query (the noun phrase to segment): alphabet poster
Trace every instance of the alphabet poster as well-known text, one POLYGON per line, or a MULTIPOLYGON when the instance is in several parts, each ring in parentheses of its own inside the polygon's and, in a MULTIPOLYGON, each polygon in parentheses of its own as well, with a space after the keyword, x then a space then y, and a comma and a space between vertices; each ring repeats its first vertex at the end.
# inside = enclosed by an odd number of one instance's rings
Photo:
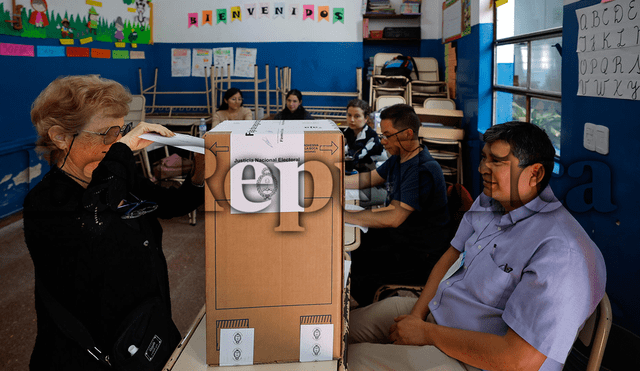
POLYGON ((577 43, 579 83, 577 95, 620 99, 639 100, 638 92, 640 88, 640 2, 636 0, 618 0, 614 2, 602 3, 589 7, 576 10, 579 30, 577 43))
POLYGON ((108 1, 82 0, 16 0, 14 9, 12 0, 0 0, 0 34, 33 38, 47 38, 60 39, 62 45, 74 45, 74 40, 81 40, 76 45, 95 41, 121 43, 142 44, 152 43, 151 36, 152 0, 112 0, 108 1))

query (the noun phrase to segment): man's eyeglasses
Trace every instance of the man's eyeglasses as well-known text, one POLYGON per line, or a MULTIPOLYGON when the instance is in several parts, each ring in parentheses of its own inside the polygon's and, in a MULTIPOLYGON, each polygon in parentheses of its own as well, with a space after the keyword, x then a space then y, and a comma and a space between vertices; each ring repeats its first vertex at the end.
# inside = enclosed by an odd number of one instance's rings
POLYGON ((378 134, 378 135, 381 140, 383 139, 388 140, 392 137, 399 134, 400 133, 408 129, 409 128, 405 128, 395 133, 388 135, 382 134, 378 134))
POLYGON ((130 202, 126 201, 123 205, 118 206, 118 210, 125 210, 124 214, 120 217, 123 219, 134 219, 151 212, 155 211, 159 207, 156 203, 148 201, 141 200, 137 197, 135 195, 131 194, 135 200, 134 202, 130 202))
POLYGON ((130 122, 121 127, 119 126, 113 126, 109 128, 104 132, 102 133, 85 130, 81 130, 84 132, 90 133, 103 136, 103 142, 105 145, 109 145, 115 142, 118 138, 120 134, 125 135, 131 131, 133 124, 134 123, 130 122))

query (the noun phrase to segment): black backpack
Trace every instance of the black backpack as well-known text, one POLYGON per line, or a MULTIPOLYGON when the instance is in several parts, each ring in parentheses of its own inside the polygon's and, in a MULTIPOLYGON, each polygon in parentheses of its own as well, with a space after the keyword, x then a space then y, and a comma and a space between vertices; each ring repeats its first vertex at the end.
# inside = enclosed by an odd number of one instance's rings
POLYGON ((410 56, 398 56, 386 62, 385 63, 381 71, 382 75, 389 76, 402 76, 406 77, 411 82, 411 73, 415 68, 416 75, 419 80, 418 71, 414 59, 410 56))

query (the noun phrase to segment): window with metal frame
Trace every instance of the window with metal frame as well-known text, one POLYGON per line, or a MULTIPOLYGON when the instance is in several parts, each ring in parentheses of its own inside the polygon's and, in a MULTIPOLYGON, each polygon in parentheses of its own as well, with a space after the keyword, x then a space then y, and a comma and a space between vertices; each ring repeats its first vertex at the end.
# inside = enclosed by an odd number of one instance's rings
POLYGON ((527 121, 542 127, 548 134, 556 150, 556 156, 560 157, 561 121, 561 97, 562 30, 563 0, 544 0, 540 1, 510 0, 505 4, 495 8, 494 25, 495 34, 494 41, 493 125, 511 121, 527 121))

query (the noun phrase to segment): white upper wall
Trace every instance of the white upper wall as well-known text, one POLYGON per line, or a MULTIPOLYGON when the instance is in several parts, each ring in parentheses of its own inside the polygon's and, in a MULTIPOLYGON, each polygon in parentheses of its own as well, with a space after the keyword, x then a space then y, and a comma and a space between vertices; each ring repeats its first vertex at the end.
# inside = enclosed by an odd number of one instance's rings
MULTIPOLYGON (((185 0, 181 1, 169 0, 154 0, 154 41, 172 43, 205 42, 291 42, 305 41, 326 42, 362 42, 362 29, 361 0, 312 0, 268 1, 270 16, 256 19, 248 16, 244 5, 255 4, 258 12, 261 3, 254 0, 245 0, 241 2, 234 0, 185 0), (332 15, 333 8, 344 8, 344 24, 338 22, 334 23, 331 15, 331 22, 323 21, 319 23, 316 15, 314 20, 302 20, 302 13, 296 18, 274 18, 274 5, 283 2, 287 13, 291 4, 298 4, 300 10, 305 4, 314 4, 316 13, 318 6, 329 6, 332 15), (227 9, 228 19, 226 24, 222 23, 210 25, 202 25, 202 11, 211 10, 215 18, 217 9, 227 9), (242 21, 231 21, 231 7, 241 6, 242 21), (199 13, 199 26, 188 27, 188 13, 199 13)), ((420 20, 405 20, 400 23, 396 20, 372 20, 373 29, 381 29, 386 26, 395 27, 421 26, 421 39, 442 39, 442 0, 422 0, 421 15, 420 20)), ((493 23, 492 0, 471 0, 471 20, 472 26, 482 23, 493 23)), ((402 0, 391 0, 391 4, 399 13, 402 0)))
POLYGON ((275 1, 261 2, 253 0, 240 1, 236 0, 154 0, 154 41, 170 43, 206 42, 287 42, 309 41, 318 42, 357 42, 362 40, 361 0, 337 0, 275 1), (314 20, 309 19, 303 20, 302 14, 298 14, 298 18, 290 18, 288 14, 290 4, 298 4, 300 12, 304 5, 314 5, 314 20), (262 3, 269 3, 269 16, 261 18, 259 13, 257 19, 248 16, 245 5, 254 3, 258 14, 262 3), (318 22, 318 6, 329 6, 330 20, 318 22), (212 10, 214 18, 213 25, 202 25, 202 11, 212 10), (344 8, 344 24, 340 22, 333 23, 333 8, 344 8), (227 23, 216 24, 216 9, 227 9, 227 23), (284 3, 285 17, 274 18, 274 5, 284 3), (198 26, 188 27, 188 13, 199 13, 198 26), (241 20, 231 21, 231 7, 241 6, 241 20))

